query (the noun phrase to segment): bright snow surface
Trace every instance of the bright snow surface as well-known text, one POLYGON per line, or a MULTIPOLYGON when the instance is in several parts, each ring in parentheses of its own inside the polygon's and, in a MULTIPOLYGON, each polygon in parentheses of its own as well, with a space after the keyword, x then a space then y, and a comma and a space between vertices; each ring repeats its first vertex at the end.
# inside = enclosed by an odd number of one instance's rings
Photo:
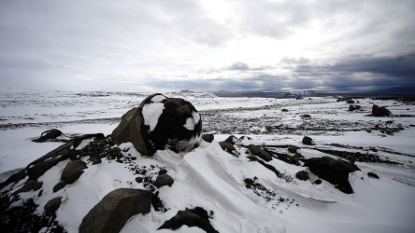
MULTIPOLYGON (((328 156, 301 143, 303 135, 310 134, 319 148, 334 149, 333 143, 351 146, 342 150, 351 152, 371 147, 378 148, 377 155, 404 164, 396 165, 356 162, 361 170, 350 175, 349 179, 355 194, 344 194, 325 181, 318 186, 312 183, 317 177, 311 176, 311 181, 301 181, 295 178, 295 172, 307 169, 274 159, 268 163, 283 173, 285 178, 279 178, 273 173, 256 162, 246 159, 244 147, 238 147, 239 157, 232 156, 221 149, 218 143, 232 133, 238 137, 243 135, 214 128, 215 141, 211 143, 202 143, 200 147, 186 154, 177 154, 168 150, 159 151, 152 157, 142 157, 129 143, 121 144, 121 148, 131 148, 128 152, 137 157, 134 163, 140 166, 156 165, 166 169, 175 182, 171 187, 165 186, 159 189, 159 196, 168 210, 166 213, 151 210, 147 215, 135 215, 125 224, 121 232, 172 232, 168 230, 155 230, 179 211, 198 206, 213 212, 211 222, 214 228, 221 232, 415 232, 415 172, 414 165, 415 137, 415 117, 376 118, 368 116, 372 104, 386 105, 395 114, 415 114, 415 106, 399 104, 395 101, 361 100, 362 112, 347 112, 348 105, 328 98, 315 98, 308 100, 249 98, 208 98, 191 96, 184 98, 194 104, 201 113, 204 128, 203 110, 207 114, 217 113, 211 118, 231 120, 216 124, 255 127, 259 130, 247 135, 253 140, 243 140, 241 144, 272 145, 296 145, 301 147, 301 153, 305 158, 328 156), (393 120, 390 127, 400 124, 405 129, 390 135, 377 131, 369 132, 359 129, 354 122, 364 126, 382 124, 389 120, 393 120), (271 199, 266 199, 267 193, 256 194, 254 190, 246 188, 243 179, 255 177, 266 189, 276 193, 271 199), (306 125, 326 123, 329 130, 321 132, 303 130, 291 131, 286 126, 306 125), (282 124, 281 131, 269 132, 264 128, 273 121, 273 125, 282 124), (379 180, 368 177, 367 172, 374 172, 380 176, 379 180), (306 121, 300 116, 307 113, 313 118, 306 121), (344 131, 331 129, 330 125, 344 127, 344 131), (281 112, 281 108, 287 108, 289 112, 281 112)), ((33 143, 29 139, 40 136, 42 131, 55 127, 67 134, 103 132, 108 135, 117 125, 119 121, 101 120, 111 117, 119 117, 129 109, 138 105, 146 95, 127 95, 121 94, 89 96, 70 93, 45 93, 38 95, 38 99, 29 98, 32 103, 26 105, 27 94, 2 92, 3 110, 0 114, 2 129, 0 133, 0 173, 22 167, 56 147, 60 143, 33 143)), ((39 213, 43 211, 44 204, 54 197, 63 196, 63 202, 57 213, 57 221, 70 232, 77 232, 84 215, 109 192, 117 188, 144 188, 142 184, 135 182, 136 176, 123 164, 103 159, 102 164, 88 166, 79 180, 53 194, 52 188, 59 180, 60 174, 68 161, 62 161, 38 179, 43 182, 43 194, 40 198, 32 192, 18 194, 23 198, 35 197, 39 213)), ((176 232, 203 232, 197 228, 183 226, 176 232)), ((0 176, 4 180, 8 173, 0 176)))

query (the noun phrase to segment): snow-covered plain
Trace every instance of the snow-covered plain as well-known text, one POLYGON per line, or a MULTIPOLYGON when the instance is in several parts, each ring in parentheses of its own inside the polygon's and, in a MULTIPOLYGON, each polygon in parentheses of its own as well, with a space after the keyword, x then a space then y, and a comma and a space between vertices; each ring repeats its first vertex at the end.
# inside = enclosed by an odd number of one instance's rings
MULTIPOLYGON (((158 172, 157 168, 166 168, 175 181, 171 187, 164 186, 159 189, 159 196, 168 210, 166 213, 153 210, 148 214, 134 216, 125 224, 121 232, 153 232, 180 210, 198 206, 213 212, 211 222, 213 227, 220 232, 415 232, 415 104, 393 100, 358 99, 361 110, 348 111, 349 105, 334 98, 313 97, 300 100, 263 98, 220 98, 207 94, 185 93, 162 93, 169 97, 181 97, 191 102, 202 115, 203 132, 216 134, 213 143, 203 142, 201 146, 186 154, 177 154, 169 150, 159 151, 152 157, 142 157, 129 142, 120 146, 137 158, 134 162, 135 167, 155 165, 154 175, 158 172), (320 151, 325 149, 372 155, 376 155, 385 160, 400 163, 395 164, 356 162, 361 171, 354 172, 348 177, 355 193, 346 195, 324 180, 319 186, 313 182, 319 178, 312 175, 308 181, 302 181, 295 178, 296 172, 307 169, 275 159, 267 162, 285 175, 281 178, 259 164, 248 160, 246 156, 246 146, 250 144, 267 146, 278 152, 287 152, 283 145, 295 145, 301 147, 301 154, 306 158, 328 156, 339 158, 320 151), (237 137, 248 136, 251 140, 245 139, 241 141, 234 156, 222 150, 218 142, 225 140, 231 133, 237 137), (383 118, 369 116, 373 104, 387 106, 394 116, 383 118), (248 189, 244 181, 247 177, 264 186, 264 190, 248 189), (315 145, 305 145, 300 142, 305 135, 314 138, 315 145), (380 179, 368 178, 368 171, 379 175, 380 179)), ((122 114, 137 106, 150 93, 78 92, 49 92, 0 90, 0 174, 0 182, 9 176, 8 171, 23 167, 61 144, 59 143, 35 143, 30 141, 48 129, 57 128, 66 134, 99 133, 110 134, 117 125, 122 114)), ((59 180, 59 175, 68 161, 62 161, 38 179, 43 182, 43 195, 35 199, 40 214, 47 200, 63 195, 63 202, 57 213, 57 221, 70 232, 77 232, 83 216, 109 192, 117 188, 146 188, 134 181, 137 176, 123 164, 104 160, 98 165, 89 165, 80 180, 53 194, 52 189, 59 180)), ((204 232, 197 228, 184 226, 176 232, 204 232)), ((32 191, 19 194, 22 199, 33 197, 32 191)), ((170 230, 160 230, 156 232, 170 232, 170 230)))

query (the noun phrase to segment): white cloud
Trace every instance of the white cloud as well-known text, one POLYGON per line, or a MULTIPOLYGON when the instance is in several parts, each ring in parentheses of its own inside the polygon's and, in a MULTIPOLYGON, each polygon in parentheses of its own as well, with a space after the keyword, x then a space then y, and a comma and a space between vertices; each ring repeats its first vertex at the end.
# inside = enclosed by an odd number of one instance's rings
MULTIPOLYGON (((240 88, 255 88, 259 86, 257 81, 251 85, 246 83, 256 77, 285 77, 288 83, 282 85, 300 86, 293 77, 298 76, 298 67, 305 64, 318 67, 335 64, 355 54, 392 57, 415 52, 415 26, 414 1, 408 0, 389 1, 385 0, 351 1, 299 1, 289 0, 277 1, 265 0, 251 1, 189 0, 121 1, 59 1, 47 0, 27 1, 0 1, 0 84, 4 87, 16 87, 15 79, 23 80, 30 77, 31 82, 22 82, 18 85, 30 84, 32 88, 78 89, 86 88, 119 89, 142 87, 149 89, 157 89, 154 83, 165 81, 175 88, 185 88, 186 84, 203 83, 206 87, 213 88, 226 84, 226 80, 239 80, 240 88), (74 82, 80 82, 76 85, 66 85, 74 82), (234 67, 233 73, 226 69, 234 67), (206 84, 210 80, 217 83, 206 84)), ((315 77, 313 73, 301 74, 310 77, 315 77)))

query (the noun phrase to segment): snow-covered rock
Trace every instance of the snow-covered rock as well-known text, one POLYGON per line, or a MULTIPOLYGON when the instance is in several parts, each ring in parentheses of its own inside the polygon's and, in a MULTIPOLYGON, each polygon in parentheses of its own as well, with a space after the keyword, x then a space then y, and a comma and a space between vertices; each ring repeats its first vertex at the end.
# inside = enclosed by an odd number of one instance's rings
POLYGON ((132 142, 137 150, 141 153, 147 155, 153 155, 158 149, 170 149, 177 152, 186 152, 200 145, 202 124, 200 115, 191 103, 179 98, 168 98, 161 94, 153 94, 148 97, 141 103, 139 107, 132 109, 123 115, 120 125, 112 132, 112 138, 115 143, 120 144, 126 142, 132 142))

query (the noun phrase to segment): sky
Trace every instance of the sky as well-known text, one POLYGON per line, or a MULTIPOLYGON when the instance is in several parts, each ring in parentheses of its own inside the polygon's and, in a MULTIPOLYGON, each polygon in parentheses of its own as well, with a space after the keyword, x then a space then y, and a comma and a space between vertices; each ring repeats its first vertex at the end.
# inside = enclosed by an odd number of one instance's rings
POLYGON ((82 90, 101 91, 160 91, 188 89, 198 91, 238 90, 251 91, 290 91, 315 90, 319 92, 360 92, 415 93, 415 1, 411 0, 250 0, 131 0, 116 1, 102 0, 97 1, 15 0, 0 0, 0 89, 82 90))

